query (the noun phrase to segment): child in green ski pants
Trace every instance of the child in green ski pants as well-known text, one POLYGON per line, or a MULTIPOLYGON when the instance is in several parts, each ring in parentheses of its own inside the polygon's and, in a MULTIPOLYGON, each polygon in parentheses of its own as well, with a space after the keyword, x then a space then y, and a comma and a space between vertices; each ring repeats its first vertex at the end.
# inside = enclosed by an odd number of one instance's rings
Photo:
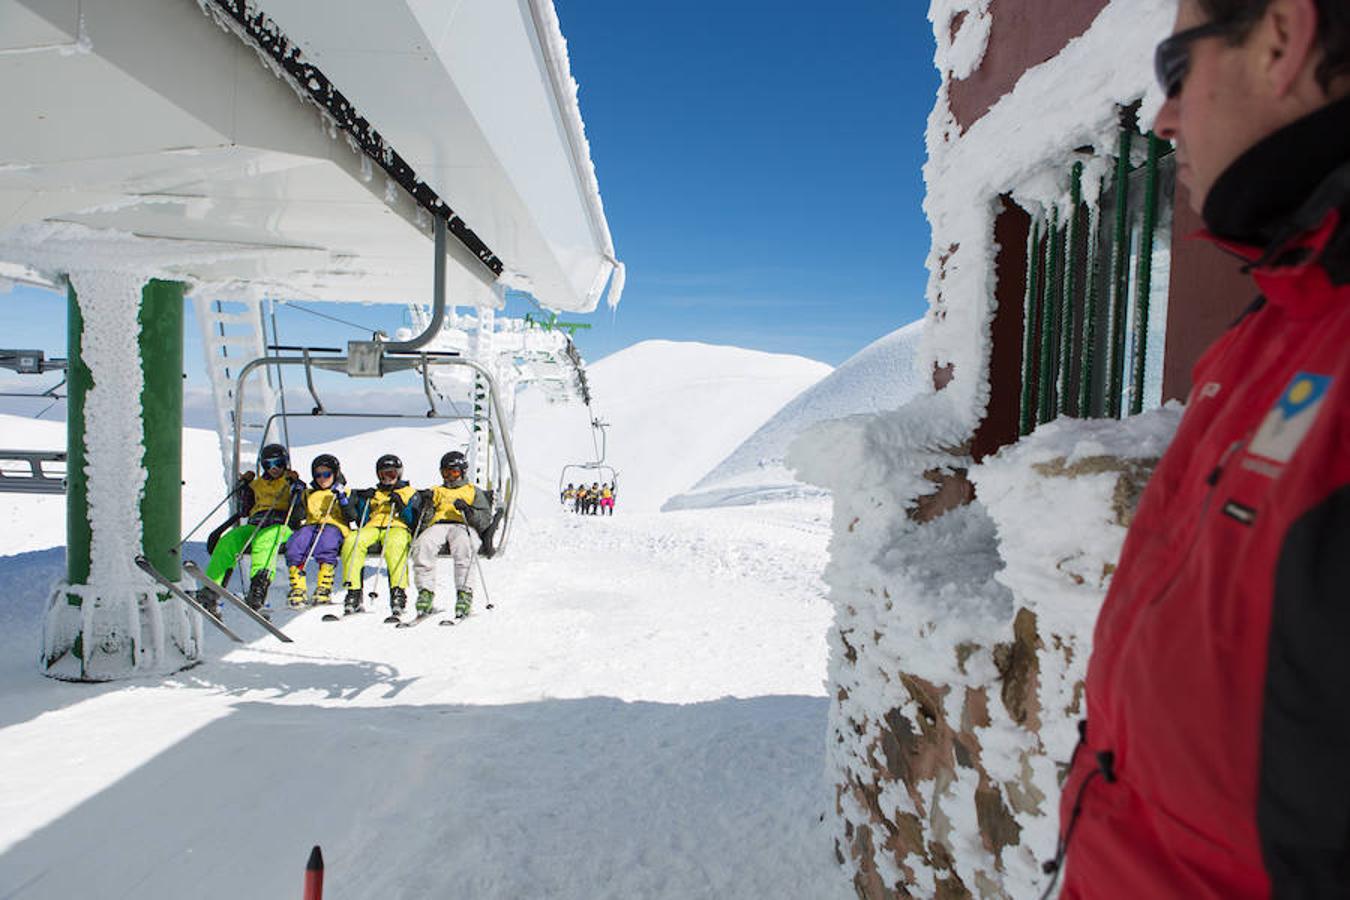
POLYGON ((292 532, 297 505, 293 500, 305 488, 297 473, 289 469, 289 455, 281 444, 268 444, 259 455, 259 478, 252 472, 243 473, 237 495, 238 503, 235 517, 246 517, 246 522, 227 531, 213 548, 206 572, 207 577, 219 584, 247 546, 251 554, 250 584, 246 600, 253 609, 263 607, 274 570, 279 549, 292 532))

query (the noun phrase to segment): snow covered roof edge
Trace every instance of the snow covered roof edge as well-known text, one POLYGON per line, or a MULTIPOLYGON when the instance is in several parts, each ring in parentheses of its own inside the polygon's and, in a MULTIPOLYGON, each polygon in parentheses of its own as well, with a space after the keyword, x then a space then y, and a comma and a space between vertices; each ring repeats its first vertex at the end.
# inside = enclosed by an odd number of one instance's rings
POLYGON ((571 72, 567 44, 552 0, 527 0, 566 130, 576 172, 587 195, 591 209, 591 223, 613 268, 609 291, 606 302, 612 309, 619 303, 626 278, 625 266, 617 259, 601 196, 578 99, 579 87, 571 72))

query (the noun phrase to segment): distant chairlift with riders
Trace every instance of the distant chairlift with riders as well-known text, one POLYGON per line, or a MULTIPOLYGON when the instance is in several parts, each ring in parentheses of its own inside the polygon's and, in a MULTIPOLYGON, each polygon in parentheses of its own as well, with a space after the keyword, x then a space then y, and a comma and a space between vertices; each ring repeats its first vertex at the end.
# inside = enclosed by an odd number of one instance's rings
POLYGON ((617 470, 604 462, 607 452, 607 430, 610 424, 593 417, 591 423, 596 459, 591 462, 564 465, 559 481, 559 496, 562 507, 580 515, 612 515, 617 495, 617 470), (592 478, 589 485, 586 477, 592 478))

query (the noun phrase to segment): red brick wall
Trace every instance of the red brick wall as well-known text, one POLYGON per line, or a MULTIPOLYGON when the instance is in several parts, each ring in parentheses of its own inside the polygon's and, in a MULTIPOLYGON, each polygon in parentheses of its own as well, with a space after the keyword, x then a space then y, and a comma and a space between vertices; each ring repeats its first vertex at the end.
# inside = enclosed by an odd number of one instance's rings
POLYGON ((962 132, 981 117, 1005 94, 1011 90, 1025 71, 1052 58, 1072 39, 1085 32, 1109 0, 992 0, 990 7, 993 23, 986 52, 980 67, 968 78, 951 84, 949 93, 950 107, 962 132))
POLYGON ((1191 210, 1185 188, 1178 182, 1175 202, 1163 385, 1163 398, 1185 400, 1191 386, 1191 369, 1207 347, 1214 342, 1256 297, 1259 291, 1252 279, 1240 271, 1241 261, 1206 241, 1193 238, 1204 226, 1199 216, 1191 210))

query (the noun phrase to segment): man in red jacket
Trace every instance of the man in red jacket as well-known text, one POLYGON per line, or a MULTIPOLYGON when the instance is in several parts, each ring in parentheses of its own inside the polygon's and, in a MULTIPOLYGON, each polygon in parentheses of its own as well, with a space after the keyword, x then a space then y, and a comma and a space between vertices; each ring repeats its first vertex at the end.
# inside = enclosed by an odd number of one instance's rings
POLYGON ((1089 718, 1063 788, 1060 857, 1067 859, 1063 898, 1350 898, 1350 0, 1180 0, 1174 35, 1160 45, 1156 62, 1168 98, 1155 123, 1156 133, 1176 142, 1179 173, 1216 243, 1245 259, 1262 296, 1198 362, 1186 413, 1142 500, 1096 628, 1087 681, 1089 718))

